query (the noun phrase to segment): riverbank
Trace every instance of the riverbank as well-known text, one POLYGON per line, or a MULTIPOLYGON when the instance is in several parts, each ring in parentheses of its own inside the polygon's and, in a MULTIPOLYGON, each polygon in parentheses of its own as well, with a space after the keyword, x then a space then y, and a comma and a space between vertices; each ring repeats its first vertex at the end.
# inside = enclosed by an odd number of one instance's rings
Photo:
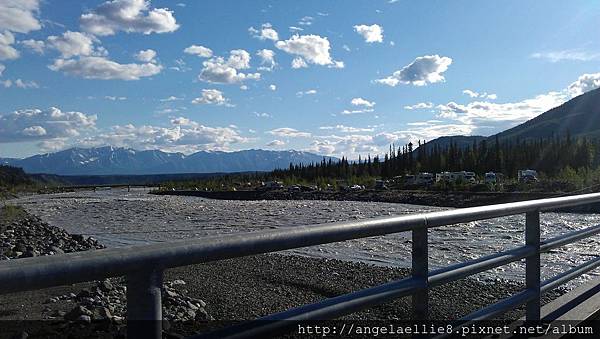
MULTIPOLYGON (((290 255, 270 254, 233 259, 172 269, 165 272, 165 279, 169 284, 163 291, 163 300, 168 297, 186 305, 168 309, 165 314, 171 317, 175 315, 184 321, 173 320, 169 325, 171 335, 187 335, 216 328, 236 321, 252 319, 272 313, 406 277, 410 270, 334 259, 324 259, 290 255), (200 303, 205 311, 201 317, 197 308, 200 303), (194 317, 188 317, 190 309, 194 311, 194 317), (193 307, 186 303, 194 299, 193 307)), ((43 337, 63 337, 65 331, 92 331, 95 336, 107 330, 123 333, 123 320, 125 303, 122 278, 109 280, 111 287, 107 287, 105 282, 94 282, 5 295, 0 300, 0 320, 30 320, 49 319, 56 322, 49 336, 46 328, 43 337), (103 326, 96 326, 100 320, 103 326)), ((483 281, 470 278, 435 288, 430 293, 431 319, 449 320, 458 318, 523 289, 523 283, 505 280, 483 281)), ((403 298, 344 317, 344 319, 393 321, 410 319, 410 298, 403 298)), ((40 223, 39 227, 52 227, 43 224, 38 219, 23 212, 9 220, 10 230, 31 228, 40 223)), ((4 226, 1 240, 19 244, 22 232, 6 232, 9 228, 4 226)), ((522 312, 518 310, 504 315, 502 319, 517 319, 522 312)), ((544 303, 560 295, 560 291, 544 296, 544 303)), ((20 333, 31 328, 18 328, 19 322, 11 322, 20 333)), ((22 326, 32 326, 32 323, 22 323, 22 326)), ((35 333, 28 333, 32 339, 36 337, 35 333)), ((164 304, 173 306, 173 300, 164 304)), ((71 236, 80 239, 76 234, 71 236)), ((75 332, 80 335, 85 332, 75 332)))
POLYGON ((285 190, 211 191, 203 191, 181 190, 171 191, 165 190, 151 192, 154 194, 167 195, 195 196, 213 199, 234 200, 321 200, 378 202, 410 204, 428 206, 461 208, 528 200, 552 197, 560 195, 556 193, 522 192, 446 192, 424 191, 387 190, 328 191, 303 191, 293 192, 285 190))

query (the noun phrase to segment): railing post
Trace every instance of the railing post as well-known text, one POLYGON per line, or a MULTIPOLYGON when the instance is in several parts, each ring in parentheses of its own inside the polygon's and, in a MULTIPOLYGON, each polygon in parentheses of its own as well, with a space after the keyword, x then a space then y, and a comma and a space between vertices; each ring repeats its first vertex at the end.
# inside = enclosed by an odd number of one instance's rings
POLYGON ((127 330, 128 338, 143 338, 158 339, 162 338, 162 315, 161 292, 163 281, 163 271, 143 271, 141 272, 133 272, 127 276, 127 330))
POLYGON ((429 294, 428 285, 428 230, 427 227, 412 229, 412 276, 417 279, 421 280, 426 288, 419 290, 412 295, 412 306, 413 318, 416 320, 428 320, 428 298, 429 294))
POLYGON ((540 299, 541 295, 540 288, 541 283, 540 252, 540 213, 538 209, 537 211, 526 212, 526 220, 525 241, 527 246, 532 246, 536 248, 536 253, 526 258, 526 288, 535 292, 536 294, 535 298, 526 304, 526 321, 540 321, 540 310, 541 306, 540 299))

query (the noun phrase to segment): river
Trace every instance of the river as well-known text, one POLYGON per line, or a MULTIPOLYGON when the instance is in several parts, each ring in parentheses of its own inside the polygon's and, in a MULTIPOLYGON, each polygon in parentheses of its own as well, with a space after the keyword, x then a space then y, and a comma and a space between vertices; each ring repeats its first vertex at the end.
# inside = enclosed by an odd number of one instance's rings
MULTIPOLYGON (((441 210, 445 208, 414 205, 372 202, 317 201, 313 200, 300 201, 286 200, 264 201, 243 201, 215 200, 193 197, 149 195, 144 189, 127 190, 115 189, 95 192, 89 191, 43 195, 34 195, 22 197, 15 201, 50 224, 62 228, 71 233, 92 236, 105 245, 111 247, 203 237, 221 234, 293 227, 303 225, 371 218, 441 210)), ((514 216, 435 228, 430 230, 430 269, 475 258, 522 245, 524 241, 524 215, 514 216)), ((301 255, 359 261, 382 265, 410 267, 410 233, 402 233, 324 245, 289 251, 301 255)), ((600 242, 597 236, 542 255, 542 278, 550 277, 600 254, 600 242)), ((541 213, 541 231, 543 239, 590 226, 600 224, 599 214, 541 213)), ((477 275, 479 279, 489 280, 498 278, 521 280, 524 276, 524 264, 514 263, 477 275)), ((580 279, 585 280, 600 274, 597 269, 580 279)))

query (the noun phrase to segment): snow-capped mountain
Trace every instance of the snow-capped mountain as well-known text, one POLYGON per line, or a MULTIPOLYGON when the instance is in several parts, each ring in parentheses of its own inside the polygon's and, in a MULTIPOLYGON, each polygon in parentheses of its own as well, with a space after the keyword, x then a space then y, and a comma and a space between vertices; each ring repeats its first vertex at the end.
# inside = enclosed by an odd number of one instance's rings
POLYGON ((191 173, 207 173, 253 171, 268 171, 279 168, 287 168, 290 163, 299 164, 305 164, 321 161, 325 157, 311 153, 298 151, 283 151, 249 150, 233 152, 209 152, 203 151, 188 155, 181 153, 169 153, 157 150, 139 151, 127 148, 118 148, 108 146, 97 148, 73 148, 59 152, 37 155, 22 159, 0 159, 7 164, 22 168, 28 173, 40 173, 64 175, 112 175, 121 174, 125 175, 158 174, 191 173))

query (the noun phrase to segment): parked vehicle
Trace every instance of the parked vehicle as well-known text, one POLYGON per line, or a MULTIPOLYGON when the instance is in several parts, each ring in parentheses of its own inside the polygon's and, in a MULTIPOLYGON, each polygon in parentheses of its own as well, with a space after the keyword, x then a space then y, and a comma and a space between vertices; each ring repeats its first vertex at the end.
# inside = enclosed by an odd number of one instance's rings
POLYGON ((460 171, 458 172, 444 172, 436 174, 436 182, 462 182, 466 183, 475 184, 476 182, 476 176, 474 172, 464 171, 460 171))
POLYGON ((524 183, 537 182, 538 180, 538 174, 536 170, 526 169, 524 170, 519 170, 518 173, 518 181, 524 183))
POLYGON ((383 190, 387 190, 389 188, 386 185, 386 181, 382 180, 376 180, 375 183, 375 189, 383 190))

